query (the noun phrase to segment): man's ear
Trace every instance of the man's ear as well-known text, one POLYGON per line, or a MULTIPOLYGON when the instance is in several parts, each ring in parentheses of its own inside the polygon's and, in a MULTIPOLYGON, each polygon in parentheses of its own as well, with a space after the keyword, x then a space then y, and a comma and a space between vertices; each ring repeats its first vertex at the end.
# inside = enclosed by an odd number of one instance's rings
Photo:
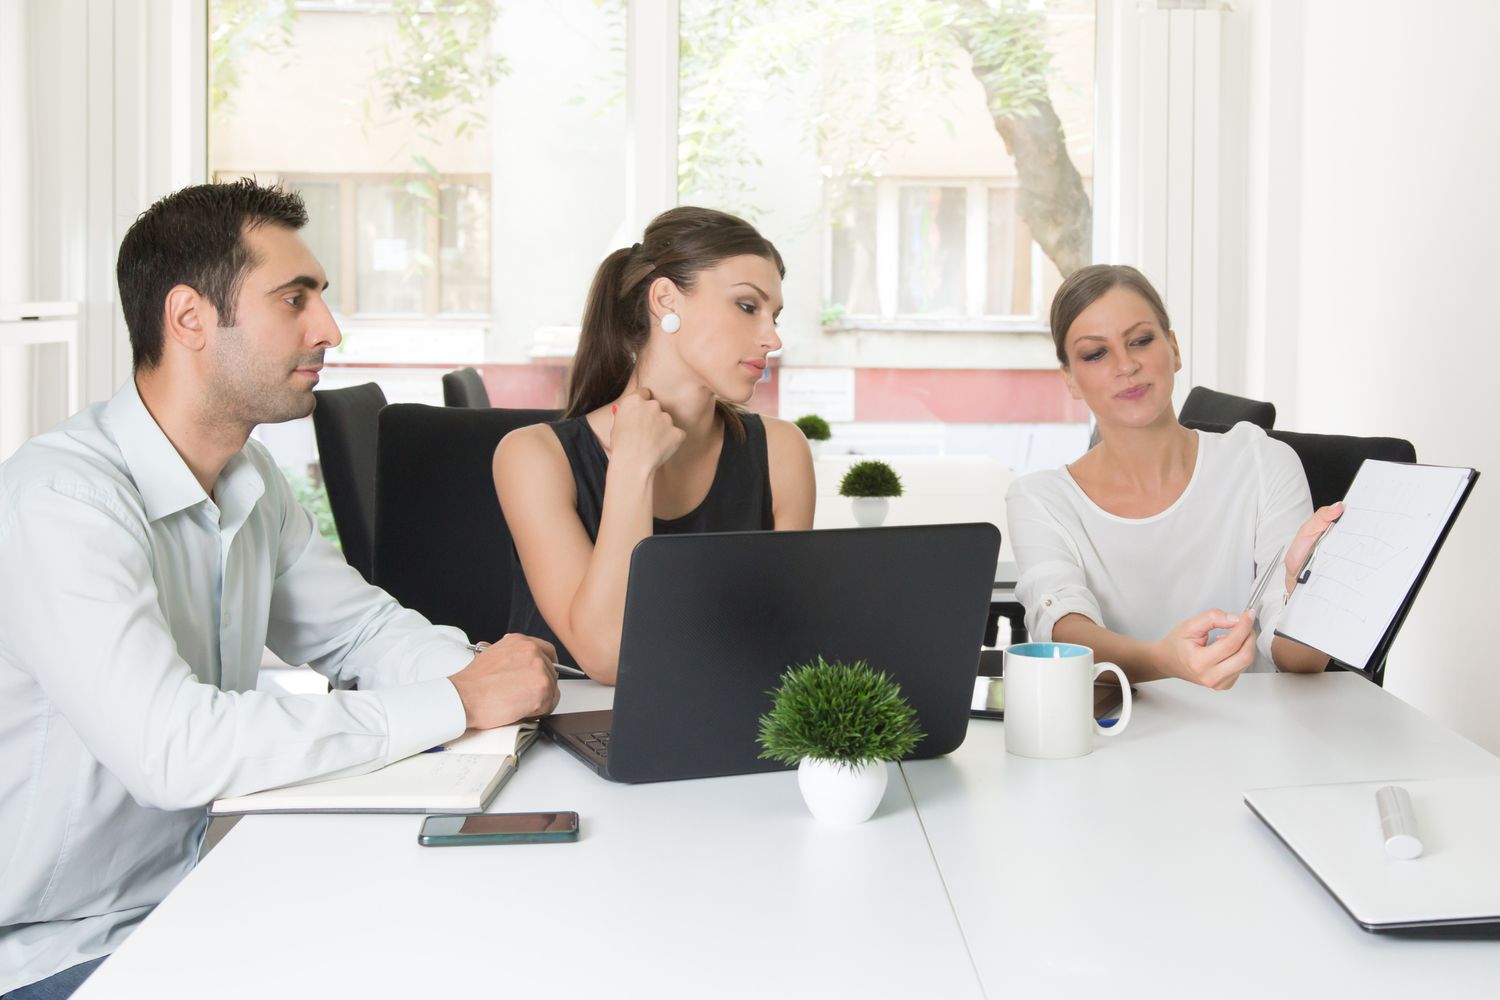
POLYGON ((164 303, 163 329, 164 341, 173 342, 190 351, 201 351, 207 343, 208 332, 217 327, 217 312, 209 301, 189 285, 179 284, 170 289, 164 303))
POLYGON ((653 281, 647 293, 648 309, 657 320, 667 313, 677 313, 681 300, 681 294, 674 282, 667 277, 659 277, 653 281))

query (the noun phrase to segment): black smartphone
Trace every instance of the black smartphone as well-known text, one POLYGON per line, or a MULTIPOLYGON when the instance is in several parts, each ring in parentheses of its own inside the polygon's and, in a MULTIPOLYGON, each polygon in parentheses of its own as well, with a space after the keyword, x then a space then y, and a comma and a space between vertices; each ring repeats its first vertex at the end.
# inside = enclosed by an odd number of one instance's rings
POLYGON ((461 815, 430 815, 424 821, 417 841, 423 846, 454 846, 488 844, 554 843, 577 841, 579 831, 579 815, 572 811, 461 815))

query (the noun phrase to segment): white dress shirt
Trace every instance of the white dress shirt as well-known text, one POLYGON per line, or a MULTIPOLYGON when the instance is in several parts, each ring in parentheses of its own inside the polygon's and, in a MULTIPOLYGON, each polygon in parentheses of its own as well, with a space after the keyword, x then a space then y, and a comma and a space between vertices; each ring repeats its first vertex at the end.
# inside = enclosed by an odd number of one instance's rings
MULTIPOLYGON (((1065 468, 1034 473, 1014 481, 1007 495, 1007 520, 1020 574, 1015 593, 1026 610, 1026 623, 1033 640, 1050 641, 1057 620, 1076 612, 1112 632, 1155 642, 1181 622, 1215 606, 1233 615, 1244 610, 1259 573, 1313 512, 1309 490, 1301 463, 1291 448, 1250 423, 1240 423, 1224 434, 1197 431, 1200 445, 1192 476, 1181 496, 1165 510, 1148 518, 1122 518, 1097 507, 1065 468)), ((1284 605, 1284 573, 1277 568, 1257 607, 1258 655, 1251 671, 1274 671, 1269 647, 1284 605)))
POLYGON ((0 470, 0 993, 110 952, 194 865, 210 801, 312 778, 364 772, 457 736, 464 728, 464 710, 448 676, 473 659, 459 630, 436 627, 365 582, 318 533, 265 449, 253 440, 229 461, 209 497, 146 409, 132 379, 114 396, 26 443, 0 470), (291 663, 308 663, 337 684, 357 678, 361 690, 279 698, 254 690, 264 646, 291 663))

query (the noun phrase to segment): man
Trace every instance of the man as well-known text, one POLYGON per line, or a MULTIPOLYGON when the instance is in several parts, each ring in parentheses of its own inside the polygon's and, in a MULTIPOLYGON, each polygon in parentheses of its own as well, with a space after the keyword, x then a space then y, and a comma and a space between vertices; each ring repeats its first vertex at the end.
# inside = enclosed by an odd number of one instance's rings
POLYGON ((436 627, 363 581, 319 535, 264 448, 247 438, 255 425, 308 415, 325 351, 341 339, 324 297, 326 275, 297 232, 308 218, 297 195, 245 181, 187 188, 157 202, 136 221, 121 245, 116 274, 132 347, 134 375, 110 401, 89 408, 26 444, 0 468, 0 993, 8 997, 66 996, 193 867, 211 800, 305 780, 368 771, 461 734, 549 712, 559 697, 549 644, 513 635, 474 656, 456 629, 436 627), (359 690, 279 699, 253 690, 264 646, 291 663, 308 663, 335 682, 358 679, 359 690))

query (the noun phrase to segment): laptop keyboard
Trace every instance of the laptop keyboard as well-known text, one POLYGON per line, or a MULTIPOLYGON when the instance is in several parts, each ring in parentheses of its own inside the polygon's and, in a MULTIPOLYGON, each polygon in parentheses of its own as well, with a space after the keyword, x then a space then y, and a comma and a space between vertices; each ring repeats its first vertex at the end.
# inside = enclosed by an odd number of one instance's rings
POLYGON ((610 736, 610 731, 583 733, 578 734, 579 741, 592 752, 602 759, 607 759, 610 736))

